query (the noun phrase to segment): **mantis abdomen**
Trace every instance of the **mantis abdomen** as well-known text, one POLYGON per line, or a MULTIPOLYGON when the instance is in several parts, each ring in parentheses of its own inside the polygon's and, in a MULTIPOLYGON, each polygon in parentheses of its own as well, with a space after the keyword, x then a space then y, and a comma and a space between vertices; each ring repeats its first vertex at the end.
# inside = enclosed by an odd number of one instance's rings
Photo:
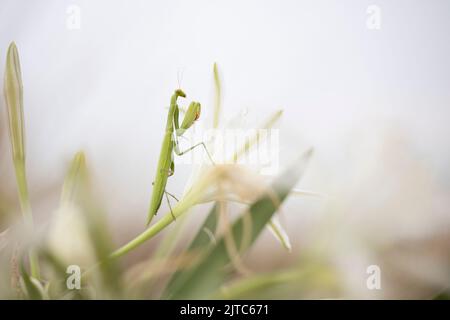
POLYGON ((157 212, 161 204, 168 178, 171 168, 173 160, 173 155, 172 151, 173 149, 172 132, 167 131, 164 137, 161 150, 154 182, 152 195, 148 218, 148 222, 149 224, 152 218, 157 212))

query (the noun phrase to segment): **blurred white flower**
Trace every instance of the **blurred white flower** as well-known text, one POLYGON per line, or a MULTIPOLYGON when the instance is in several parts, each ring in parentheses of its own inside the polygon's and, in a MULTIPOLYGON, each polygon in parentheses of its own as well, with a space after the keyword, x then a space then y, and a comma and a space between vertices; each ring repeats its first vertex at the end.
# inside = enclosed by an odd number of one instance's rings
POLYGON ((48 230, 47 239, 47 243, 50 250, 61 260, 68 265, 77 265, 83 267, 88 267, 96 261, 85 219, 81 210, 75 205, 69 202, 68 202, 61 205, 61 206, 54 214, 48 230))

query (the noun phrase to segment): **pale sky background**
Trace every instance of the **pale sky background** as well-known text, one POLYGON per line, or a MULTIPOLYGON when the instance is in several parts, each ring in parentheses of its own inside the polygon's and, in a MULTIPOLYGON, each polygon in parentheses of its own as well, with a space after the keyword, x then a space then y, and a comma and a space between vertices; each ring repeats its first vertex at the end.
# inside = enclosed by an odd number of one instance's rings
MULTIPOLYGON (((311 167, 300 187, 335 196, 334 191, 348 188, 361 192, 359 202, 384 204, 382 190, 389 182, 401 184, 392 194, 406 203, 414 195, 427 193, 426 206, 417 215, 428 218, 416 220, 420 226, 434 215, 448 218, 450 143, 450 40, 450 2, 446 0, 384 1, 329 0, 299 1, 198 1, 123 1, 0 0, 0 56, 3 61, 10 41, 16 41, 20 53, 25 91, 25 110, 29 175, 31 191, 35 198, 50 189, 58 193, 62 177, 73 154, 80 149, 84 150, 109 213, 121 221, 135 220, 138 225, 144 223, 167 111, 170 95, 178 85, 177 74, 183 69, 182 87, 190 98, 203 102, 202 121, 210 121, 212 105, 212 64, 218 61, 224 85, 224 112, 227 119, 244 108, 249 109, 249 125, 260 122, 280 107, 286 111, 279 126, 281 135, 280 163, 285 164, 311 145, 316 149, 311 167), (410 174, 395 176, 406 164, 411 163, 423 170, 427 187, 409 194, 403 186, 416 185, 410 174), (368 5, 379 5, 382 19, 380 30, 369 30, 366 25, 368 5), (80 30, 68 30, 66 9, 72 5, 80 6, 80 30), (372 176, 382 180, 379 184, 372 184, 372 176)), ((290 199, 286 215, 308 215, 322 205, 315 200, 290 199)), ((180 166, 170 184, 173 193, 181 193, 190 166, 180 166)), ((381 206, 373 212, 364 207, 359 210, 364 214, 383 217, 384 210, 388 217, 395 220, 390 209, 381 206)), ((14 185, 11 166, 1 166, 0 179, 14 185)), ((4 136, 0 158, 8 164, 9 150, 4 136)), ((412 208, 401 207, 393 211, 401 216, 412 208)), ((0 125, 6 126, 4 107, 0 111, 0 125)), ((5 65, 0 62, 0 75, 5 65)))

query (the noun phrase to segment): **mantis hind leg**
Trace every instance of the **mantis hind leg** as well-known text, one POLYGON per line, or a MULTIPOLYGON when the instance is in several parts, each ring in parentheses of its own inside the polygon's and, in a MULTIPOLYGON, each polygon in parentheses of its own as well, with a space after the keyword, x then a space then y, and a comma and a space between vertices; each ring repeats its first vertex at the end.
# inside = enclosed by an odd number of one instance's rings
POLYGON ((178 202, 179 202, 179 200, 176 196, 172 194, 167 191, 165 191, 166 194, 174 199, 178 202))
POLYGON ((178 201, 178 199, 176 197, 165 190, 164 189, 164 193, 170 210, 173 220, 174 222, 176 219, 176 218, 173 212, 171 204, 169 198, 169 196, 173 197, 174 199, 178 201))

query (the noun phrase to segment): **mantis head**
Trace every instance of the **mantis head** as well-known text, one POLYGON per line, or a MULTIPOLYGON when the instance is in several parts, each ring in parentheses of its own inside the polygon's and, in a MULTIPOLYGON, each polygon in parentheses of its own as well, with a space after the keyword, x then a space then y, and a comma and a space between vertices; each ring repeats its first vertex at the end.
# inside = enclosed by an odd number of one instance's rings
POLYGON ((186 96, 186 94, 180 89, 175 90, 175 93, 174 93, 176 97, 180 97, 178 96, 185 98, 186 96))

